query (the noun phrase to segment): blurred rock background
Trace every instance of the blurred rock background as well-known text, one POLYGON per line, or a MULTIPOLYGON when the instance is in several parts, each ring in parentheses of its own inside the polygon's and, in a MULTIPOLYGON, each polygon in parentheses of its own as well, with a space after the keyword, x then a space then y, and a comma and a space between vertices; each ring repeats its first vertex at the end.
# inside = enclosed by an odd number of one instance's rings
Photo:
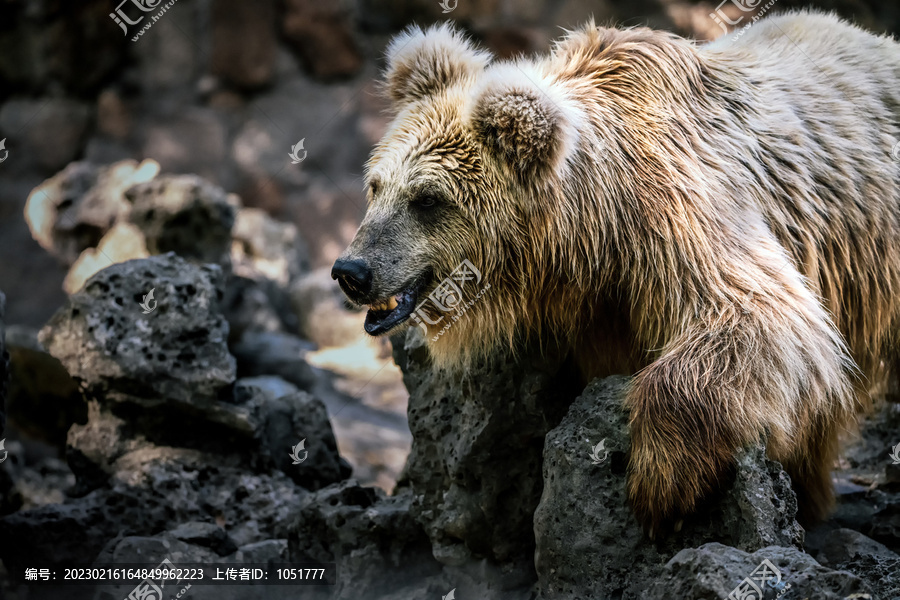
MULTIPOLYGON (((10 155, 0 166, 0 282, 8 296, 7 318, 11 323, 39 327, 63 301, 61 282, 66 273, 54 258, 38 250, 21 217, 28 191, 76 159, 104 164, 124 159, 158 160, 163 174, 195 173, 241 197, 244 204, 295 224, 308 246, 313 267, 328 266, 351 238, 365 210, 361 176, 367 154, 386 128, 385 103, 377 93, 376 78, 389 37, 410 23, 426 24, 447 19, 459 23, 499 56, 545 50, 554 37, 593 16, 597 22, 667 28, 703 41, 721 33, 709 15, 718 3, 675 0, 447 0, 453 11, 444 15, 438 0, 178 0, 136 43, 130 40, 150 18, 124 32, 109 16, 119 4, 113 0, 0 0, 0 135, 10 155), (287 153, 302 139, 308 158, 293 166, 287 153)), ((876 31, 900 33, 900 4, 878 0, 778 0, 773 11, 806 6, 836 11, 876 31)), ((140 13, 127 1, 122 9, 134 19, 140 13)), ((728 0, 721 10, 732 13, 738 9, 728 0)))

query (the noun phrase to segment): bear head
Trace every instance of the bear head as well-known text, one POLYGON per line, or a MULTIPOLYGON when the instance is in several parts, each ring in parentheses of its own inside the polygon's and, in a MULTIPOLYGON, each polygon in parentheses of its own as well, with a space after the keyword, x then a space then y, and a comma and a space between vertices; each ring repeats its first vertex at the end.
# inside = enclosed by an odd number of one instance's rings
POLYGON ((367 165, 367 212, 354 240, 336 263, 332 273, 352 302, 370 307, 364 327, 370 335, 381 335, 406 324, 420 325, 431 343, 432 356, 445 363, 489 349, 500 337, 513 337, 514 324, 534 300, 529 294, 535 265, 530 254, 540 245, 540 223, 548 207, 540 205, 541 192, 565 176, 579 144, 585 120, 577 102, 544 65, 528 61, 496 62, 448 24, 424 30, 413 27, 393 40, 388 49, 384 86, 396 114, 388 131, 374 151, 367 165))

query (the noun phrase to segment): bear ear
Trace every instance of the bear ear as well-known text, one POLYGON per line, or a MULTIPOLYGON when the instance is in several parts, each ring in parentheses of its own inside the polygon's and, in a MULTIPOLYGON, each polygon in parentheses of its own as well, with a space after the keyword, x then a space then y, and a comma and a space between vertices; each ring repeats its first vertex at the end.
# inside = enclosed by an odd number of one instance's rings
POLYGON ((460 80, 480 73, 493 60, 489 53, 479 50, 459 31, 447 23, 423 30, 416 26, 412 26, 394 38, 388 48, 385 81, 390 98, 398 103, 413 101, 435 93, 460 80))
POLYGON ((575 153, 586 121, 583 111, 559 84, 540 72, 534 65, 527 63, 505 63, 493 66, 486 70, 467 110, 466 122, 475 136, 496 159, 523 178, 557 173, 575 153))

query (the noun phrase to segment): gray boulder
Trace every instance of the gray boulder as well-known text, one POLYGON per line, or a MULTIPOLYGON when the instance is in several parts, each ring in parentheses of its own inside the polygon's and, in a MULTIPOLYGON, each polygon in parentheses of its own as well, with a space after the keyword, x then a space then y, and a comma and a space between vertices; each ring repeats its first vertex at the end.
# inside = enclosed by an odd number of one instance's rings
POLYGON ((298 484, 309 490, 316 490, 349 477, 352 471, 350 465, 338 454, 337 445, 325 405, 319 399, 288 385, 289 392, 271 390, 273 379, 278 389, 284 387, 284 382, 275 377, 260 377, 239 380, 235 388, 235 395, 249 410, 257 424, 253 427, 258 445, 258 460, 282 471, 298 484), (303 447, 293 454, 292 449, 302 442, 303 447), (292 454, 301 462, 297 463, 292 454))
POLYGON ((75 379, 83 383, 89 395, 104 395, 109 399, 117 394, 140 398, 177 401, 200 407, 212 403, 235 378, 235 363, 227 348, 228 325, 217 307, 223 295, 221 269, 214 265, 196 266, 173 254, 115 264, 93 276, 81 291, 71 296, 68 305, 58 311, 41 332, 39 339, 49 352, 61 362, 75 379))
POLYGON ((405 473, 415 495, 410 512, 428 534, 435 557, 445 565, 459 566, 482 560, 504 569, 509 587, 530 586, 534 579, 534 540, 533 517, 543 486, 541 467, 545 434, 561 420, 569 403, 578 393, 577 378, 560 370, 561 359, 547 348, 543 354, 534 347, 516 360, 502 354, 487 362, 478 363, 463 374, 432 368, 419 329, 410 329, 405 337, 393 338, 395 360, 404 372, 404 380, 410 395, 408 413, 413 442, 405 473))
POLYGON ((298 327, 298 320, 292 309, 288 290, 276 282, 266 278, 253 278, 231 275, 228 279, 222 304, 224 314, 230 326, 229 342, 234 346, 241 341, 246 333, 283 333, 296 331, 298 327))
POLYGON ((535 561, 543 598, 637 598, 658 575, 661 567, 682 548, 698 546, 707 542, 721 542, 750 552, 769 545, 798 546, 802 543, 802 528, 793 520, 798 506, 788 477, 777 463, 766 459, 760 447, 739 453, 733 481, 723 486, 723 493, 712 498, 691 517, 686 518, 680 531, 650 541, 627 504, 626 471, 630 442, 627 413, 621 408, 629 378, 614 377, 592 382, 570 408, 562 422, 547 435, 543 455, 544 486, 541 501, 533 516, 537 548, 535 561))
POLYGON ((858 576, 879 592, 881 598, 885 600, 895 600, 900 597, 900 556, 883 545, 855 530, 840 528, 826 530, 824 526, 809 533, 805 545, 807 552, 825 567, 850 572, 858 576))
POLYGON ((219 556, 225 556, 231 554, 237 550, 237 546, 224 530, 216 524, 203 522, 191 521, 193 522, 182 523, 172 530, 168 532, 171 537, 184 542, 208 548, 219 556))
POLYGON ((805 550, 821 564, 830 567, 843 565, 859 557, 869 556, 894 560, 900 559, 898 555, 883 545, 855 530, 843 528, 835 528, 827 531, 815 530, 806 536, 805 550))
POLYGON ((405 492, 389 498, 379 489, 361 487, 356 481, 349 480, 322 490, 304 500, 295 517, 288 540, 288 551, 291 562, 334 562, 340 575, 332 596, 321 596, 330 600, 417 600, 427 597, 438 597, 438 590, 450 591, 442 582, 440 565, 432 555, 430 542, 422 529, 410 514, 411 493, 405 492))
MULTIPOLYGON (((232 232, 231 257, 233 274, 228 281, 223 305, 225 314, 231 326, 230 341, 234 344, 241 340, 245 333, 276 332, 282 333, 298 331, 299 322, 292 309, 289 290, 292 283, 310 269, 309 253, 295 225, 274 220, 258 208, 242 208, 237 214, 232 232)), ((247 366, 253 367, 252 357, 246 357, 247 366)))
POLYGON ((310 270, 310 260, 307 248, 294 224, 273 219, 263 210, 256 208, 242 208, 237 214, 232 232, 234 272, 242 276, 255 279, 265 277, 282 286, 286 286, 310 270))
POLYGON ((313 369, 305 360, 304 355, 314 349, 314 345, 310 342, 288 333, 247 331, 238 342, 232 345, 231 350, 237 361, 238 375, 242 377, 250 377, 264 375, 275 375, 291 383, 301 389, 309 391, 314 387, 317 377, 313 369))
MULTIPOLYGON (((673 598, 727 598, 735 589, 752 590, 746 580, 751 579, 758 588, 764 590, 765 598, 774 598, 779 594, 794 598, 806 598, 820 600, 876 599, 875 590, 856 576, 847 572, 831 570, 820 565, 808 555, 794 548, 770 546, 751 553, 717 543, 710 543, 694 549, 682 550, 666 564, 660 577, 639 596, 645 600, 669 600, 673 598)), ((759 598, 757 593, 747 596, 739 595, 734 597, 759 598)))
POLYGON ((117 460, 126 454, 149 445, 143 436, 136 438, 125 418, 119 417, 101 406, 99 402, 93 400, 88 403, 88 420, 83 424, 73 424, 68 433, 66 452, 67 462, 77 478, 76 487, 69 492, 75 496, 81 496, 104 485, 115 471, 117 460))
POLYGON ((319 400, 276 377, 263 377, 238 380, 233 389, 233 398, 205 404, 204 411, 190 404, 157 402, 129 396, 120 396, 118 402, 107 406, 97 401, 90 401, 87 423, 73 425, 69 433, 67 451, 68 462, 79 479, 73 494, 80 495, 104 485, 122 469, 122 461, 137 451, 147 451, 157 447, 188 448, 228 458, 252 473, 265 473, 279 469, 304 489, 315 490, 348 477, 353 469, 338 454, 336 442, 324 404, 319 400), (291 449, 303 440, 305 448, 297 454, 304 459, 296 465, 291 457, 291 449))
POLYGON ((877 592, 872 598, 886 600, 900 600, 900 558, 896 557, 892 558, 878 555, 858 555, 834 568, 851 573, 858 576, 865 581, 870 588, 877 592))
POLYGON ((228 327, 220 311, 222 272, 217 265, 195 266, 174 253, 115 265, 98 273, 56 314, 41 334, 41 341, 74 377, 88 400, 87 421, 71 428, 67 439, 68 461, 78 481, 64 502, 21 511, 0 519, 0 537, 11 542, 8 550, 0 550, 0 557, 9 568, 31 563, 53 564, 90 561, 112 540, 126 536, 148 536, 170 529, 169 539, 205 547, 217 555, 232 555, 237 547, 287 537, 287 522, 307 490, 323 487, 349 476, 351 468, 340 458, 323 402, 275 376, 235 381, 235 364, 226 347, 228 327), (291 459, 291 451, 303 438, 306 448, 299 463, 291 459))
POLYGON ((6 439, 4 451, 0 453, 0 458, 6 457, 0 469, 0 515, 5 515, 20 510, 26 510, 49 504, 62 502, 65 498, 64 492, 72 487, 75 482, 73 473, 65 462, 50 456, 36 458, 28 456, 24 445, 18 440, 6 439))
POLYGON ((196 175, 164 175, 126 190, 125 197, 131 204, 129 220, 145 234, 147 250, 152 254, 175 253, 184 258, 196 263, 214 263, 226 266, 230 265, 231 235, 239 203, 236 196, 227 194, 219 187, 196 175))
POLYGON ((158 168, 151 161, 139 164, 131 159, 107 166, 100 166, 85 162, 71 163, 63 170, 34 189, 29 196, 25 210, 25 217, 33 237, 42 247, 67 266, 72 265, 85 249, 95 247, 118 220, 128 214, 130 207, 123 194, 127 189, 136 184, 147 181, 156 175, 158 168))

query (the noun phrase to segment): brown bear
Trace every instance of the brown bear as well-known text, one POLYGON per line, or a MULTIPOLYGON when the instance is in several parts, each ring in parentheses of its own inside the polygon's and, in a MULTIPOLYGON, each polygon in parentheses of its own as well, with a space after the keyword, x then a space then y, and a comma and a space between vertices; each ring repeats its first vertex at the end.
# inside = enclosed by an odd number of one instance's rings
POLYGON ((620 30, 588 25, 559 41, 548 56, 497 62, 449 25, 407 30, 390 44, 385 85, 397 115, 367 166, 368 210, 354 240, 332 270, 350 300, 369 307, 365 328, 375 336, 414 321, 427 332, 431 353, 437 365, 461 367, 498 346, 548 334, 567 345, 586 379, 619 372, 635 374, 626 401, 632 432, 628 493, 635 513, 651 529, 685 516, 726 476, 736 449, 761 438, 791 475, 806 522, 824 516, 833 500, 829 474, 839 438, 870 403, 868 393, 900 355, 900 166, 900 100, 900 43, 865 32, 830 15, 801 12, 761 20, 745 31, 703 46, 669 33, 640 28, 620 30))

